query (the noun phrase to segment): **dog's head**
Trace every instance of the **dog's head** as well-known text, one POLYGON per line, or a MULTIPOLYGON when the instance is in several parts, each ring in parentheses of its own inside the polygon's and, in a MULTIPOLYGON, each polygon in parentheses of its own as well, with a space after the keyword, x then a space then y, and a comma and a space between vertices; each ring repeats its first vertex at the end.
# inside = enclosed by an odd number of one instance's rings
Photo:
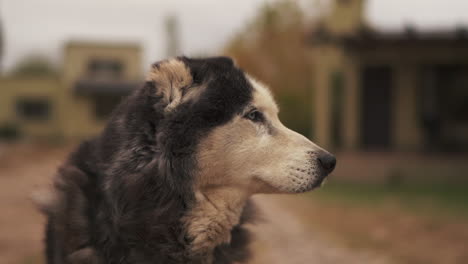
POLYGON ((182 57, 161 62, 154 64, 146 80, 153 85, 164 120, 165 133, 158 137, 158 143, 165 153, 173 158, 182 155, 190 155, 194 162, 194 183, 197 189, 223 187, 238 188, 249 194, 258 193, 298 193, 308 191, 320 185, 322 181, 335 167, 335 157, 316 145, 303 136, 285 127, 278 118, 279 109, 267 87, 246 74, 234 65, 231 59, 223 57, 203 59, 191 59, 182 57))

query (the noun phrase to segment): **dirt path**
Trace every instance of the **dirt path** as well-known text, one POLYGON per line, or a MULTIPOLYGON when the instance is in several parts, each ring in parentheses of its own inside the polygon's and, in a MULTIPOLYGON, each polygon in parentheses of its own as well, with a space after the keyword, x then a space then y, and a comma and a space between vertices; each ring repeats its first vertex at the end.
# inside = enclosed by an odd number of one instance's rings
MULTIPOLYGON (((43 245, 42 247, 44 219, 35 209, 30 199, 30 194, 35 190, 48 184, 56 169, 63 159, 70 148, 57 148, 22 146, 0 146, 0 264, 34 264, 43 263, 43 245)), ((256 240, 254 247, 255 256, 250 264, 273 263, 288 263, 292 264, 313 263, 327 264, 332 263, 369 263, 373 264, 392 263, 384 258, 366 251, 351 250, 341 246, 339 242, 331 240, 316 230, 311 229, 303 216, 302 212, 310 207, 306 199, 296 196, 259 196, 254 198, 263 214, 263 221, 252 227, 256 240)))
POLYGON ((301 210, 307 208, 307 201, 300 197, 294 196, 259 196, 254 199, 259 208, 262 212, 263 218, 260 223, 252 227, 256 241, 253 246, 255 254, 252 264, 269 263, 281 263, 298 264, 309 263, 330 264, 345 263, 349 264, 358 263, 369 263, 376 264, 393 263, 388 258, 366 251, 351 250, 342 246, 336 241, 331 240, 327 238, 317 230, 313 230, 310 226, 306 226, 301 216, 302 214, 301 210))
POLYGON ((28 146, 0 146, 0 263, 10 264, 41 263, 44 217, 37 212, 30 198, 33 191, 48 184, 56 169, 65 154, 64 149, 54 149, 41 147, 35 148, 28 146))

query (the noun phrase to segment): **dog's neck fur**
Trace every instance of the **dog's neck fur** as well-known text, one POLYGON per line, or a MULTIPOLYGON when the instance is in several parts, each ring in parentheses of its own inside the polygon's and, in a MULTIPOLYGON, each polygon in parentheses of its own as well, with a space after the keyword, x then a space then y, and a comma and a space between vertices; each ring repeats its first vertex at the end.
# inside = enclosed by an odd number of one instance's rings
POLYGON ((231 231, 234 226, 238 224, 244 207, 248 198, 247 194, 243 194, 234 188, 226 187, 219 187, 196 191, 195 194, 196 201, 194 206, 183 219, 183 222, 186 227, 188 237, 191 241, 190 250, 193 255, 202 256, 207 256, 206 263, 211 263, 212 261, 209 256, 211 256, 215 247, 221 244, 230 243, 231 237, 231 231))

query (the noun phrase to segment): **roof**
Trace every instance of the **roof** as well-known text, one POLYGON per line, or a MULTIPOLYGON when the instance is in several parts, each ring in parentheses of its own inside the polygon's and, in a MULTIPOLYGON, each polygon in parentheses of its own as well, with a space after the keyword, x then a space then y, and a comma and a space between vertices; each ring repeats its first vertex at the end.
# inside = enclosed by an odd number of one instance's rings
POLYGON ((111 80, 101 80, 83 79, 79 79, 75 84, 73 89, 76 93, 82 95, 126 95, 136 88, 142 85, 142 81, 127 81, 117 80, 119 81, 111 80))
POLYGON ((333 34, 322 27, 318 27, 308 36, 308 42, 312 44, 324 44, 331 43, 354 47, 369 47, 394 45, 395 46, 422 45, 429 46, 433 45, 435 46, 448 45, 463 46, 468 48, 468 29, 464 28, 457 28, 453 30, 418 31, 414 28, 408 27, 401 31, 377 31, 366 28, 362 28, 353 34, 341 35, 333 34))

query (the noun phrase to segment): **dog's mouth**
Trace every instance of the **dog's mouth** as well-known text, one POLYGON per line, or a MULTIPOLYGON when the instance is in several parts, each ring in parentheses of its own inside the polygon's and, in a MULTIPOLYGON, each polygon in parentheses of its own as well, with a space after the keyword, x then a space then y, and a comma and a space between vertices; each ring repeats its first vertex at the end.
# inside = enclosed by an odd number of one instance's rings
POLYGON ((302 173, 291 172, 289 178, 290 176, 290 182, 291 186, 288 188, 290 193, 301 193, 308 192, 321 187, 326 183, 329 174, 323 170, 313 168, 309 170, 298 170, 302 173))
POLYGON ((312 190, 318 188, 322 187, 326 184, 327 180, 328 174, 324 174, 326 175, 322 177, 320 177, 316 180, 315 181, 313 185, 312 190))
POLYGON ((258 176, 254 177, 259 184, 264 187, 260 188, 266 193, 274 193, 297 194, 308 192, 321 187, 326 183, 329 173, 316 164, 310 164, 307 166, 289 166, 288 169, 284 175, 277 178, 275 177, 262 177, 258 176))

